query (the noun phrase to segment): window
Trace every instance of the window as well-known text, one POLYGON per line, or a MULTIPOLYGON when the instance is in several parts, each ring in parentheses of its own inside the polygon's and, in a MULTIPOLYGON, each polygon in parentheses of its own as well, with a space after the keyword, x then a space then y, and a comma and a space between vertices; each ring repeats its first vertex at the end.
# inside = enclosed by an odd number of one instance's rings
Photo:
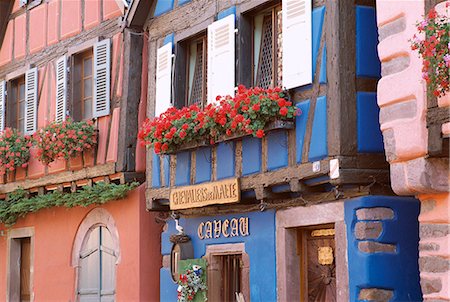
POLYGON ((113 301, 115 294, 115 277, 117 254, 114 249, 114 245, 112 236, 109 230, 104 226, 96 226, 88 231, 83 243, 79 256, 78 295, 80 302, 87 301, 113 301))
POLYGON ((13 77, 13 80, 7 81, 0 81, 0 130, 3 130, 5 126, 17 129, 25 134, 32 134, 36 131, 37 123, 37 95, 38 71, 36 67, 26 71, 25 75, 17 76, 13 77), (6 90, 8 90, 8 95, 6 95, 6 90))
POLYGON ((33 257, 34 235, 34 228, 21 228, 19 229, 11 229, 8 240, 9 257, 8 262, 8 275, 7 280, 8 284, 7 291, 7 301, 20 301, 25 302, 32 301, 33 285, 33 257))
POLYGON ((282 14, 281 5, 263 11, 254 16, 253 21, 253 78, 253 84, 258 87, 267 88, 277 86, 281 86, 282 74, 282 14))
POLYGON ((245 301, 250 301, 249 277, 250 263, 248 254, 245 251, 245 243, 235 243, 229 244, 211 245, 207 246, 206 251, 205 258, 208 263, 207 271, 208 293, 208 301, 238 301, 236 297, 239 296, 245 301))
POLYGON ((25 127, 25 108, 26 104, 25 99, 25 77, 23 76, 16 79, 11 82, 11 94, 8 98, 6 111, 7 113, 7 127, 15 128, 24 133, 25 127))
POLYGON ((75 120, 87 120, 93 118, 93 92, 94 88, 93 77, 93 53, 92 49, 90 49, 74 56, 74 75, 73 77, 74 81, 73 86, 74 90, 73 109, 73 116, 75 120))
POLYGON ((206 83, 207 79, 206 74, 207 53, 206 34, 199 37, 188 42, 187 71, 186 77, 187 81, 188 93, 186 94, 185 105, 189 105, 196 104, 203 105, 203 101, 206 101, 206 83))
POLYGON ((83 49, 77 49, 69 50, 69 52, 74 54, 67 59, 65 55, 56 61, 56 85, 57 89, 56 98, 56 109, 55 120, 59 122, 64 120, 68 112, 75 121, 87 120, 107 115, 110 113, 110 82, 111 74, 110 65, 111 61, 110 54, 111 43, 110 39, 105 39, 94 44, 93 47, 87 48, 83 45, 83 49), (67 62, 71 61, 71 76, 70 80, 71 90, 71 103, 67 105, 67 84, 68 80, 67 71, 67 62))

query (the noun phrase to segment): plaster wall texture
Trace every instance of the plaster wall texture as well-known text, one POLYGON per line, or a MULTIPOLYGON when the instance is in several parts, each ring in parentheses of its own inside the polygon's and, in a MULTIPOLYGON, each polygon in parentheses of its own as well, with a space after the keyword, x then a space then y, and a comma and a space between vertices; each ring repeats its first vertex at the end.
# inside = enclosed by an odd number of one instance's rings
MULTIPOLYGON (((382 77, 378 85, 378 104, 381 108, 380 115, 389 118, 381 119, 381 128, 383 132, 387 159, 391 164, 391 180, 394 191, 400 195, 415 195, 421 200, 420 227, 420 243, 419 266, 424 300, 435 301, 450 301, 449 273, 450 269, 450 238, 449 231, 450 225, 449 162, 448 158, 427 158, 428 136, 426 125, 426 115, 427 105, 425 84, 421 77, 422 62, 417 52, 412 52, 408 41, 416 32, 415 24, 425 13, 425 0, 401 1, 376 0, 379 35, 378 51, 382 65, 382 77), (401 106, 402 110, 395 110, 401 106)), ((448 95, 438 100, 439 107, 450 106, 450 96, 448 95)), ((450 14, 445 9, 445 0, 435 7, 439 14, 450 14)), ((450 132, 450 125, 444 124, 441 129, 444 134, 450 132)))
MULTIPOLYGON (((116 301, 159 301, 159 271, 161 263, 160 248, 160 238, 161 226, 155 223, 155 216, 145 211, 145 184, 141 186, 129 193, 128 197, 123 200, 110 202, 100 207, 105 210, 111 215, 117 228, 120 248, 120 260, 116 268, 116 301)), ((34 270, 33 285, 34 301, 74 301, 76 271, 72 264, 72 251, 78 229, 84 218, 97 206, 91 206, 87 208, 76 207, 69 210, 65 208, 54 208, 43 210, 20 219, 12 228, 17 229, 27 227, 33 227, 35 232, 34 243, 34 270)), ((0 239, 0 301, 5 301, 6 297, 7 273, 7 237, 3 235, 0 239)), ((0 229, 7 233, 5 227, 1 224, 0 229)))

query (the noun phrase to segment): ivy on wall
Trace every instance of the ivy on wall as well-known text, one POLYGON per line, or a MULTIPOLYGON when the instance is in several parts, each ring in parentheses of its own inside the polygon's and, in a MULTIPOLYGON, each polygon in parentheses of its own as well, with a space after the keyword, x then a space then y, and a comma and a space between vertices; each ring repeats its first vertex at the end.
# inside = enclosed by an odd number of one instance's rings
POLYGON ((86 207, 93 204, 104 204, 110 201, 121 199, 127 196, 128 192, 137 187, 138 183, 134 182, 129 184, 99 183, 89 186, 85 186, 75 192, 71 193, 57 191, 47 194, 29 197, 27 191, 20 189, 8 194, 6 199, 0 201, 0 222, 8 226, 12 226, 19 218, 24 216, 29 213, 33 213, 43 209, 54 207, 63 207, 70 208, 78 206, 86 207))

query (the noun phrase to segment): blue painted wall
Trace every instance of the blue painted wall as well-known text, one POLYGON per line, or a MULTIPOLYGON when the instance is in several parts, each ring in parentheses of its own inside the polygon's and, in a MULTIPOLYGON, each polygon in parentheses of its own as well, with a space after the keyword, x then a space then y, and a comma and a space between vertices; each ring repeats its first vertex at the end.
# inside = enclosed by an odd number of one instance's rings
POLYGON ((255 173, 260 172, 261 168, 262 154, 261 143, 261 139, 253 137, 245 137, 242 141, 242 172, 243 176, 255 173))
POLYGON ((152 187, 154 188, 158 188, 161 186, 160 173, 160 156, 153 152, 152 155, 152 187))
POLYGON ((304 138, 306 130, 308 116, 309 112, 310 100, 307 100, 296 104, 297 108, 301 109, 301 114, 296 117, 296 159, 297 163, 300 163, 302 159, 302 154, 304 138))
POLYGON ((420 210, 419 201, 413 198, 378 196, 369 196, 350 200, 345 203, 345 220, 347 227, 349 284, 349 295, 350 301, 358 301, 358 295, 361 288, 380 288, 394 290, 394 298, 390 301, 421 301, 422 297, 419 282, 418 253, 419 232, 418 217, 420 210), (356 211, 360 208, 369 208, 371 207, 384 207, 391 208, 394 212, 394 219, 382 220, 383 231, 377 239, 371 240, 383 243, 396 244, 396 253, 389 253, 379 252, 370 254, 362 252, 358 249, 358 240, 355 236, 354 230, 357 222, 356 211))
POLYGON ((236 7, 234 6, 231 7, 222 11, 218 13, 217 18, 217 20, 219 20, 224 18, 232 14, 236 16, 236 7))
POLYGON ((267 168, 269 171, 274 170, 288 166, 288 150, 287 131, 272 131, 267 134, 267 144, 268 142, 267 151, 267 168))
POLYGON ((212 167, 211 160, 211 148, 209 147, 204 147, 206 148, 201 148, 196 151, 196 164, 195 183, 200 183, 208 181, 212 180, 211 179, 211 169, 212 171, 211 165, 212 167))
POLYGON ((381 74, 381 64, 377 53, 378 35, 376 20, 376 12, 374 7, 358 6, 356 8, 356 70, 357 76, 380 78, 381 74))
MULTIPOLYGON (((325 12, 325 8, 323 5, 322 7, 314 8, 312 11, 312 57, 313 61, 312 68, 313 68, 312 73, 312 77, 314 78, 316 67, 317 59, 319 54, 320 44, 320 40, 322 35, 322 31, 325 12)), ((326 59, 325 62, 326 64, 326 59)))
POLYGON ((309 161, 316 161, 324 158, 328 155, 327 136, 327 101, 326 96, 317 97, 312 129, 311 142, 310 140, 309 158, 308 156, 309 161))
MULTIPOLYGON (((184 219, 180 219, 180 223, 183 227, 185 231, 191 238, 194 250, 194 257, 199 258, 205 255, 207 245, 230 243, 245 243, 245 250, 250 259, 250 298, 252 302, 276 301, 276 276, 275 253, 275 212, 271 210, 263 212, 253 212, 242 214, 214 216, 215 217, 204 217, 184 219), (226 219, 239 218, 242 217, 249 217, 249 236, 243 237, 222 237, 215 239, 208 239, 200 240, 197 236, 197 229, 200 222, 211 221, 215 219, 226 219)), ((166 302, 172 302, 177 300, 177 285, 172 281, 169 269, 162 268, 160 272, 160 301, 166 302)), ((171 250, 172 245, 169 240, 170 235, 176 233, 174 221, 170 220, 168 229, 162 233, 162 255, 169 255, 171 250)))
POLYGON ((166 186, 170 186, 170 156, 168 155, 164 155, 163 158, 164 177, 164 185, 166 186))
POLYGON ((357 144, 358 152, 367 153, 379 153, 384 152, 383 138, 379 122, 379 108, 377 104, 377 95, 373 92, 357 92, 357 144))
POLYGON ((153 17, 159 16, 173 9, 174 5, 174 0, 157 0, 157 2, 153 16, 155 16, 153 17))
POLYGON ((176 166, 175 185, 178 186, 189 185, 190 183, 190 175, 191 159, 191 155, 189 151, 187 151, 183 152, 177 153, 176 160, 176 166))
POLYGON ((217 168, 216 175, 218 180, 233 177, 235 176, 235 145, 233 141, 223 142, 218 144, 216 150, 217 164, 217 168))

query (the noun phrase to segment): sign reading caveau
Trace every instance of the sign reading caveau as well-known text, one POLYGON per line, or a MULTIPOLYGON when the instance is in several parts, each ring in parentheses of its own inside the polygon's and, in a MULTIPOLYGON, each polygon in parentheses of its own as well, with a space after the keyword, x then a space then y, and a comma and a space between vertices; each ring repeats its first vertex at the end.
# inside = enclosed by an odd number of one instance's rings
POLYGON ((197 232, 199 239, 208 239, 224 237, 228 238, 229 237, 244 236, 249 236, 249 217, 239 217, 241 218, 236 218, 221 220, 215 220, 211 221, 201 222, 198 227, 197 232))
POLYGON ((221 204, 238 202, 240 199, 240 189, 238 179, 234 178, 235 179, 230 179, 202 184, 175 188, 171 190, 169 199, 170 203, 170 209, 173 210, 207 206, 213 204, 221 204))

